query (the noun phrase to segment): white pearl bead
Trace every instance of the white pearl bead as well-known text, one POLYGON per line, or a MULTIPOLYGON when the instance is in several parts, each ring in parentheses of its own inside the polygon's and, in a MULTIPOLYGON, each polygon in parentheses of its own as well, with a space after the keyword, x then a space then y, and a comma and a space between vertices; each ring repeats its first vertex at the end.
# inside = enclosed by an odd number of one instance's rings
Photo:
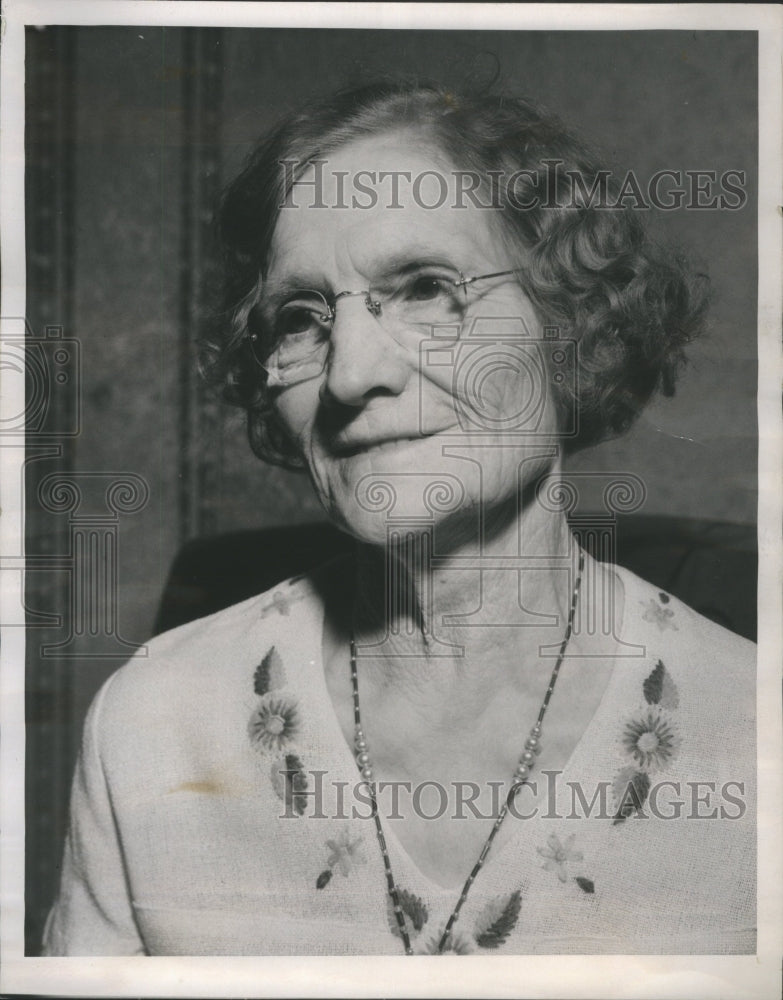
POLYGON ((357 756, 357 762, 361 765, 365 765, 369 763, 369 755, 365 752, 360 752, 357 756))
POLYGON ((521 756, 521 761, 527 764, 531 763, 534 758, 534 754, 530 751, 526 749, 521 756))
POLYGON ((369 767, 364 767, 361 772, 363 777, 368 780, 371 780, 373 775, 372 769, 369 767))

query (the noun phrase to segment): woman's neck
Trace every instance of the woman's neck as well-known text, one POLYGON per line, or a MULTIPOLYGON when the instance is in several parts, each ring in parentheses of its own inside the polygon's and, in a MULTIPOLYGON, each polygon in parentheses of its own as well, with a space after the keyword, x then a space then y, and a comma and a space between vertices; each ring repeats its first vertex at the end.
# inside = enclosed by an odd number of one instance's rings
POLYGON ((417 534, 389 550, 359 546, 352 628, 360 655, 375 687, 413 685, 419 698, 428 690, 435 700, 458 684, 464 701, 476 707, 475 699, 491 689, 503 690, 507 684, 538 687, 536 679, 541 671, 551 669, 551 659, 539 657, 539 647, 561 642, 574 583, 572 550, 575 545, 564 517, 534 504, 521 518, 497 516, 486 524, 483 539, 437 529, 432 535, 417 534))
MULTIPOLYGON (((483 569, 467 568, 460 561, 477 556, 477 545, 454 545, 442 556, 438 547, 429 573, 419 545, 395 552, 394 573, 388 573, 384 550, 363 548, 357 560, 356 593, 335 611, 341 588, 331 586, 326 592, 324 655, 327 684, 347 745, 354 747, 354 705, 347 646, 352 631, 356 640, 362 728, 369 744, 374 776, 379 783, 398 782, 401 789, 435 783, 445 791, 449 806, 441 822, 432 823, 403 801, 397 834, 416 863, 435 880, 450 887, 458 885, 486 841, 487 823, 478 820, 457 830, 449 818, 455 814, 458 788, 475 787, 483 816, 495 816, 494 790, 515 772, 526 737, 540 713, 565 632, 579 558, 564 517, 522 518, 509 526, 493 525, 481 550, 483 569), (401 589, 401 597, 387 602, 389 578, 401 589)), ((558 771, 565 768, 604 695, 614 660, 587 654, 580 635, 573 634, 559 672, 556 693, 546 714, 542 753, 537 765, 558 771)), ((579 589, 579 612, 595 597, 579 589)), ((599 589, 597 608, 600 617, 604 591, 599 589)))

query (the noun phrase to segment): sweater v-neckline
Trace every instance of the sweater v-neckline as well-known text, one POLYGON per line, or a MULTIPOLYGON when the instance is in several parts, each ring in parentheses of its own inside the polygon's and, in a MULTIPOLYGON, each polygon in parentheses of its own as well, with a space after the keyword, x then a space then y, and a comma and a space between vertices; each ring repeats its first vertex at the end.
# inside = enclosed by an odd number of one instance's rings
MULTIPOLYGON (((352 749, 346 739, 327 683, 323 650, 323 635, 325 623, 325 601, 316 588, 318 607, 313 623, 313 655, 309 658, 313 667, 316 700, 326 706, 322 722, 329 745, 334 747, 339 756, 343 780, 355 783, 361 779, 352 749)), ((585 748, 598 741, 613 721, 603 718, 615 703, 614 695, 623 673, 614 661, 602 697, 563 766, 557 772, 565 783, 582 758, 585 748)), ((464 884, 464 879, 457 885, 445 886, 424 872, 397 835, 393 822, 381 816, 384 834, 394 848, 393 854, 398 856, 419 885, 433 896, 441 897, 458 896, 464 884)), ((511 833, 501 830, 483 865, 485 871, 493 870, 502 864, 522 835, 525 827, 516 829, 511 825, 511 833)), ((623 590, 623 616, 617 628, 617 639, 623 644, 633 589, 629 575, 618 566, 604 566, 604 570, 614 573, 623 590)), ((519 821, 507 816, 504 827, 519 821)), ((596 562, 585 553, 586 561, 596 562)))

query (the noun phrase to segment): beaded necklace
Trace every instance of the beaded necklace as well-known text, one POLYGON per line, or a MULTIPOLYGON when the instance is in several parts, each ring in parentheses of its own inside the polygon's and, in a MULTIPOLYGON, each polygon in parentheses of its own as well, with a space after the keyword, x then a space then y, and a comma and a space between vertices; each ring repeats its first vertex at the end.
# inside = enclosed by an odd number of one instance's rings
MULTIPOLYGON (((550 701, 571 635, 584 564, 584 553, 580 551, 578 572, 571 598, 566 628, 555 665, 535 723, 531 730, 515 771, 510 792, 498 815, 476 862, 463 886, 460 896, 446 924, 438 945, 437 953, 442 955, 454 924, 473 884, 484 863, 493 842, 509 810, 509 804, 526 781, 536 756, 541 750, 540 740, 543 720, 550 701)), ((362 728, 359 697, 355 638, 352 633, 350 641, 350 658, 355 730, 354 740, 356 760, 369 791, 377 837, 383 859, 387 888, 406 955, 414 955, 411 945, 381 823, 376 794, 376 787, 367 742, 362 728)))

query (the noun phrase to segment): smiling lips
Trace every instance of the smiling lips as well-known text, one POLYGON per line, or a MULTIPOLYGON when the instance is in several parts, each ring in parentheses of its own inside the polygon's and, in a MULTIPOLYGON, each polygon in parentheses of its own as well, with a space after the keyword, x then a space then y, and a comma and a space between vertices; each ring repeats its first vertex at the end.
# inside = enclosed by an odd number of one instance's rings
POLYGON ((422 440, 433 435, 416 433, 411 435, 397 435, 393 437, 366 439, 358 441, 349 440, 344 442, 338 441, 334 443, 333 449, 339 457, 352 457, 373 450, 392 450, 398 446, 422 440))

